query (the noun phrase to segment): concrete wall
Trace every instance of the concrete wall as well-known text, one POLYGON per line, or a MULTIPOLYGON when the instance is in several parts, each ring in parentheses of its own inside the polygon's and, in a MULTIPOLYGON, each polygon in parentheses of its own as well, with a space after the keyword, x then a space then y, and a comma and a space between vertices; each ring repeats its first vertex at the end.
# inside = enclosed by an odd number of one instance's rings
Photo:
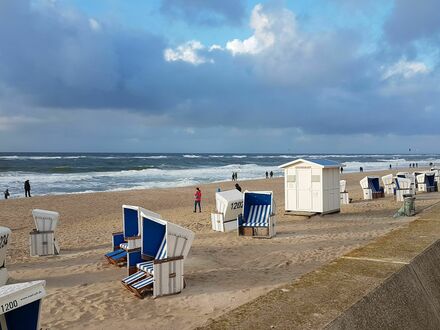
POLYGON ((380 285, 326 326, 326 329, 432 329, 440 329, 440 240, 438 240, 385 281, 380 285))

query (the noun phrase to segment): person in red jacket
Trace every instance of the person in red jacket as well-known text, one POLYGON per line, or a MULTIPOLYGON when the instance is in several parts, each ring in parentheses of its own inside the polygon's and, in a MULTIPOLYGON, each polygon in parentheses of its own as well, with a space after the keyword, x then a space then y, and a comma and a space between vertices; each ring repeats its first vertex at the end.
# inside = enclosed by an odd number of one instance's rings
POLYGON ((197 206, 197 204, 199 208, 199 212, 201 212, 201 199, 202 197, 201 190, 197 187, 194 195, 195 199, 194 208, 194 212, 196 212, 197 206))

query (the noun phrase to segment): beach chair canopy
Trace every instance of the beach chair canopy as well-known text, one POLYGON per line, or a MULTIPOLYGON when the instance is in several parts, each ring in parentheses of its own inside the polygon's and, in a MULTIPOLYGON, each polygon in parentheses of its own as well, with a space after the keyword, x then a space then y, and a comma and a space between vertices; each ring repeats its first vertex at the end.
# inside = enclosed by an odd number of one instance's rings
POLYGON ((434 186, 435 182, 435 173, 433 172, 427 172, 425 173, 424 173, 417 175, 417 182, 420 183, 425 184, 428 186, 434 186))
POLYGON ((429 173, 425 173, 425 177, 427 182, 427 185, 431 187, 435 185, 435 173, 433 172, 429 173))
POLYGON ((382 176, 382 180, 383 184, 387 186, 388 185, 394 184, 393 183, 393 175, 391 174, 387 174, 389 175, 382 176))
POLYGON ((273 196, 272 192, 255 192, 245 191, 244 196, 243 225, 252 226, 268 226, 269 218, 272 214, 273 208, 273 196))
POLYGON ((370 189, 374 192, 380 192, 381 190, 380 188, 379 177, 373 176, 366 176, 368 177, 364 177, 360 182, 361 185, 363 189, 370 189))
POLYGON ((411 179, 408 178, 396 177, 395 180, 396 187, 398 190, 409 189, 411 188, 411 183, 412 183, 411 179))
POLYGON ((217 212, 222 213, 226 213, 228 207, 231 203, 238 202, 238 203, 243 202, 243 193, 237 190, 238 189, 234 189, 232 190, 222 191, 216 193, 216 208, 217 212))
POLYGON ((188 229, 184 228, 172 223, 155 217, 150 214, 146 214, 141 210, 142 227, 141 252, 142 256, 157 259, 171 258, 172 257, 181 256, 186 257, 191 247, 194 236, 194 232, 188 229))
POLYGON ((34 209, 33 208, 32 213, 36 228, 39 231, 55 231, 56 228, 58 223, 59 217, 59 213, 57 212, 45 210, 38 209, 34 209))
POLYGON ((0 309, 0 329, 39 329, 39 316, 41 308, 41 300, 45 295, 45 280, 40 280, 36 281, 6 285, 0 287, 0 309))
POLYGON ((346 191, 346 180, 340 180, 340 192, 342 193, 346 191))
POLYGON ((139 216, 139 207, 135 206, 127 205, 123 205, 122 207, 123 215, 122 213, 123 219, 123 234, 124 238, 129 237, 138 236, 139 234, 139 230, 140 226, 139 225, 140 221, 139 216))
POLYGON ((161 219, 160 215, 151 211, 147 210, 137 206, 124 205, 122 206, 123 214, 123 234, 124 238, 138 236, 140 236, 141 232, 141 218, 140 213, 141 211, 147 214, 156 218, 161 219))
POLYGON ((435 173, 435 176, 438 176, 436 177, 440 176, 440 168, 434 167, 430 169, 430 171, 435 173))

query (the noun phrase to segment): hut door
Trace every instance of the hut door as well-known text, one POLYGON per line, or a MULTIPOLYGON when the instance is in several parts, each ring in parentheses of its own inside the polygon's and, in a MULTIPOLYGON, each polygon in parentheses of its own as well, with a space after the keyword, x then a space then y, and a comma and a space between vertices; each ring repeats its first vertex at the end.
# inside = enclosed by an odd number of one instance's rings
POLYGON ((297 196, 298 204, 298 210, 303 211, 308 211, 312 209, 312 172, 311 168, 297 168, 297 182, 298 192, 297 196))

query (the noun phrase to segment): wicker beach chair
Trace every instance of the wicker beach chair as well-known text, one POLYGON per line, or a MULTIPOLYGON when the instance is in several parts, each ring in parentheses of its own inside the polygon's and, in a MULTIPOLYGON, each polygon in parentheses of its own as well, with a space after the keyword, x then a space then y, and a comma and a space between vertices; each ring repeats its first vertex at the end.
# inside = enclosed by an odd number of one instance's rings
POLYGON ((127 260, 130 275, 122 280, 123 285, 142 299, 148 292, 152 292, 154 297, 179 293, 184 287, 184 261, 188 254, 194 238, 194 233, 190 230, 184 228, 164 220, 152 216, 141 211, 142 230, 141 241, 141 247, 139 251, 130 251, 127 260), (134 266, 135 272, 131 273, 134 266))
POLYGON ((275 220, 273 194, 272 192, 254 192, 244 191, 243 214, 238 216, 238 236, 244 236, 261 237, 270 238, 276 234, 275 227, 275 220))
POLYGON ((360 184, 363 190, 363 195, 365 200, 369 200, 384 197, 384 188, 380 186, 379 179, 379 177, 373 176, 365 176, 360 182, 360 184))

